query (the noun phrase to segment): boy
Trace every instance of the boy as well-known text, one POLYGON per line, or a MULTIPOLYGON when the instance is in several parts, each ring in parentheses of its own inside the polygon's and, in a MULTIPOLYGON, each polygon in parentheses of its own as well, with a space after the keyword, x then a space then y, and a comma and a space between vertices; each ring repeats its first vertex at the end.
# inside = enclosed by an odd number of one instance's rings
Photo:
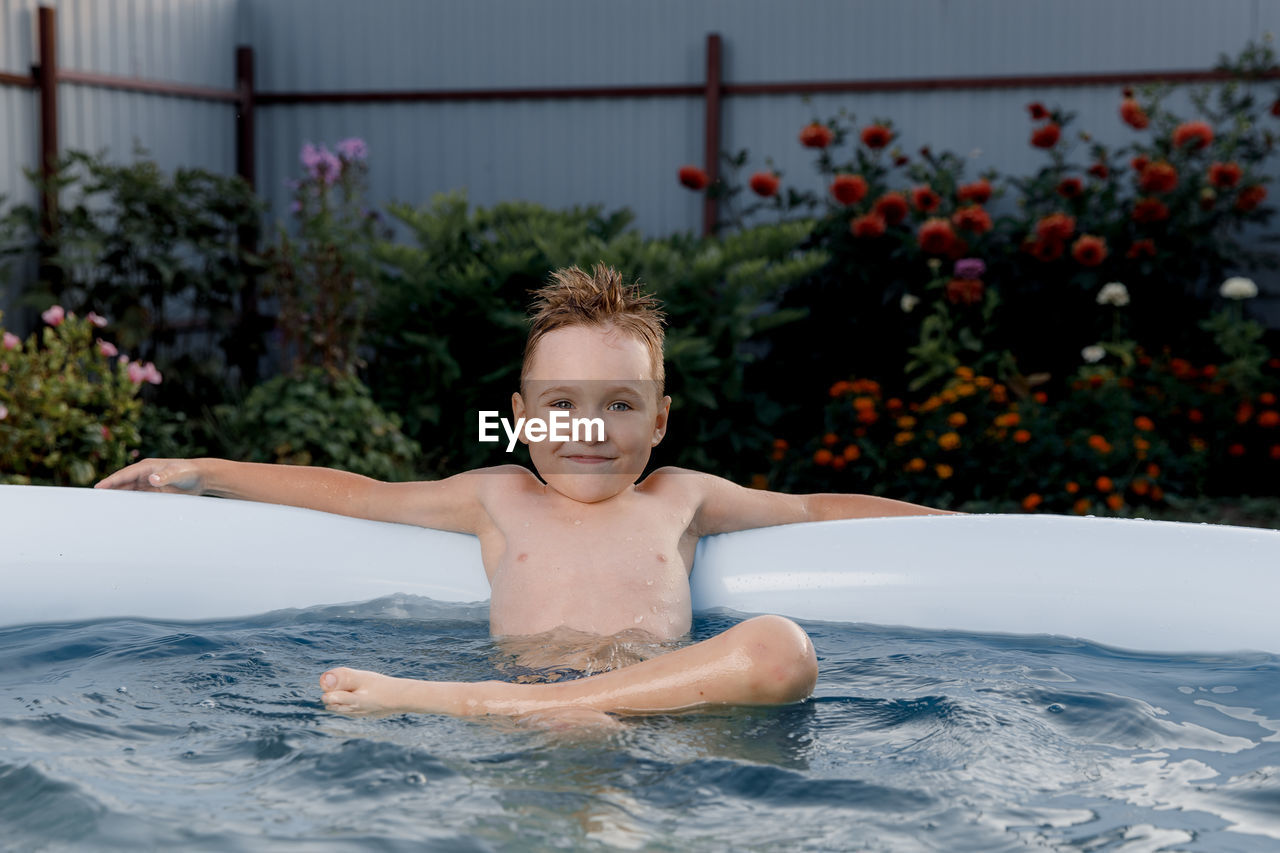
MULTIPOLYGON (((110 475, 98 487, 208 494, 307 507, 328 512, 476 534, 491 590, 490 629, 496 637, 543 635, 561 629, 607 637, 639 631, 657 643, 673 640, 689 632, 692 614, 688 579, 698 538, 704 535, 787 523, 870 516, 942 513, 936 510, 876 497, 837 494, 789 495, 742 488, 714 475, 664 467, 637 484, 653 449, 667 433, 670 398, 663 395, 662 316, 654 299, 624 285, 618 273, 599 265, 590 275, 577 268, 561 269, 538 294, 518 391, 511 396, 515 417, 601 419, 604 433, 585 430, 569 441, 531 440, 524 434, 538 476, 516 464, 476 470, 433 482, 385 483, 340 471, 215 460, 144 460, 110 475)), ((806 699, 817 681, 817 663, 810 639, 796 623, 776 615, 747 619, 713 638, 599 674, 548 683, 424 682, 338 667, 320 676, 324 704, 332 710, 355 715, 404 712, 523 715, 535 712, 571 722, 609 721, 608 713, 656 713, 714 704, 782 704, 806 699)))

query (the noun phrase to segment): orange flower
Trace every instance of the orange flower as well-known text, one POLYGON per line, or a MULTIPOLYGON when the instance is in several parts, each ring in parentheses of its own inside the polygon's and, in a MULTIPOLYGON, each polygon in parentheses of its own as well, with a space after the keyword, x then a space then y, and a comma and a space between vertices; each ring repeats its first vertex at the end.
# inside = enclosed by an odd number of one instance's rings
POLYGON ((799 135, 799 140, 804 147, 823 149, 830 145, 834 138, 834 134, 831 129, 819 123, 815 122, 802 129, 799 135))
POLYGON ((1076 225, 1075 219, 1067 214, 1058 212, 1045 216, 1038 221, 1035 227, 1037 237, 1043 241, 1065 241, 1074 233, 1076 225))
POLYGON ((1153 431, 1155 427, 1153 422, 1148 416, 1139 416, 1134 420, 1134 424, 1137 429, 1145 431, 1153 431))
POLYGON ((1024 444, 1028 442, 1031 438, 1031 433, 1025 429, 1019 429, 1013 433, 1012 437, 1015 443, 1024 444))
POLYGON ((1095 481, 1095 488, 1100 492, 1104 493, 1111 492, 1114 488, 1114 484, 1110 477, 1105 476, 1099 476, 1095 481))
POLYGON ((1004 405, 1007 401, 1007 389, 1005 385, 1001 384, 996 384, 991 387, 990 397, 993 402, 1004 405))
POLYGON ((1251 403, 1245 401, 1238 406, 1235 417, 1238 424, 1245 424, 1254 417, 1254 408, 1251 403))
POLYGON ((1246 453, 1246 448, 1241 443, 1233 443, 1228 448, 1228 454, 1234 457, 1243 457, 1246 453))
POLYGON ((813 460, 817 465, 824 466, 829 465, 834 457, 830 450, 824 449, 817 450, 814 454, 813 460))
POLYGON ((831 462, 831 466, 835 471, 844 470, 847 464, 847 462, 843 456, 834 456, 831 462))
POLYGON ((846 446, 843 451, 842 456, 846 461, 851 462, 858 460, 862 454, 859 446, 850 444, 846 446))
POLYGON ((1148 480, 1140 478, 1135 478, 1130 485, 1130 490, 1135 494, 1139 496, 1145 496, 1150 492, 1151 486, 1148 480))
POLYGON ((1146 468, 1147 476, 1153 479, 1157 479, 1161 473, 1160 467, 1154 463, 1149 463, 1146 468))
POLYGON ((1091 507, 1091 502, 1086 498, 1079 498, 1073 505, 1072 510, 1075 514, 1084 515, 1088 513, 1091 507))
POLYGON ((762 474, 754 474, 751 479, 750 486, 751 488, 759 490, 767 490, 769 484, 767 475, 762 474))
POLYGON ((964 426, 967 422, 967 416, 962 412, 952 412, 947 419, 949 425, 954 428, 958 428, 964 426))
POLYGON ((867 193, 868 187, 866 180, 860 175, 841 174, 836 176, 829 188, 833 197, 843 205, 852 205, 863 199, 867 193))
POLYGON ((1031 144, 1036 147, 1048 149, 1053 147, 1059 141, 1061 129, 1059 125, 1053 122, 1050 122, 1034 130, 1031 139, 1031 144))
POLYGON ((1178 171, 1167 161, 1160 160, 1149 164, 1143 169, 1139 179, 1139 187, 1143 193, 1168 193, 1178 185, 1178 171))
POLYGON ((953 450, 959 447, 961 443, 960 436, 954 432, 948 432, 939 436, 937 442, 940 447, 944 450, 953 450))
POLYGON ((1038 403, 1042 405, 1047 404, 1048 400, 1048 394, 1043 391, 1035 391, 1032 398, 1038 403))
POLYGON ((931 213, 936 210, 941 201, 940 196, 930 187, 926 185, 922 185, 912 189, 911 194, 911 200, 914 207, 922 213, 931 213))
POLYGON ((880 197, 873 206, 873 211, 882 217, 887 224, 892 225, 900 224, 905 218, 909 212, 907 200, 900 192, 889 192, 880 197))
POLYGON ((1241 212, 1249 212, 1257 208, 1266 197, 1267 193, 1266 188, 1260 185, 1252 185, 1241 189, 1238 194, 1234 205, 1237 210, 1241 212))
POLYGON ((1016 412, 1007 412, 997 416, 994 420, 994 424, 999 427, 1006 428, 1016 426, 1020 423, 1020 415, 1016 412))
POLYGON ((680 168, 678 175, 679 181, 682 185, 692 190, 697 191, 705 189, 709 183, 709 175, 702 169, 692 165, 687 165, 680 168))
POLYGON ((839 440, 838 436, 834 433, 828 433, 823 436, 822 441, 823 445, 829 447, 835 445, 839 440))
POLYGON ((902 416, 897 419, 897 424, 900 429, 907 430, 914 428, 917 422, 915 417, 908 415, 902 416))
POLYGON ((1276 404, 1277 400, 1277 396, 1271 392, 1262 392, 1258 398, 1258 402, 1263 405, 1272 406, 1276 404))
POLYGON ((978 204, 984 204, 990 199, 992 192, 992 187, 987 179, 981 179, 974 182, 960 186, 957 191, 957 200, 963 202, 972 202, 978 204))
POLYGON ((1190 144, 1193 149, 1201 149, 1209 145, 1213 140, 1214 136, 1212 128, 1205 122, 1196 120, 1182 123, 1173 131, 1172 140, 1175 147, 1180 148, 1190 144))
POLYGON ((1069 494, 1077 494, 1080 488, 1078 483, 1074 481, 1068 481, 1064 486, 1065 491, 1069 494))
POLYGON ((923 471, 927 466, 925 462, 922 458, 917 457, 910 460, 905 466, 907 471, 917 473, 923 471))
POLYGON ((1273 428, 1280 425, 1280 413, 1273 410, 1267 410, 1258 415, 1257 421, 1258 425, 1267 428, 1273 428))
POLYGON ((1105 241, 1099 237, 1087 234, 1082 236, 1073 244, 1072 255, 1075 260, 1085 266, 1098 266, 1107 256, 1108 252, 1105 241))
POLYGON ((1122 100, 1120 108, 1120 114, 1124 122, 1134 128, 1139 130, 1147 128, 1149 121, 1148 116, 1136 100, 1132 98, 1126 98, 1122 100))
POLYGON ((1241 167, 1233 161, 1227 163, 1215 162, 1210 165, 1208 172, 1208 177, 1211 184, 1220 189, 1231 189, 1237 185, 1242 175, 1241 167))
POLYGON ((786 451, 789 447, 789 443, 783 439, 775 439, 773 443, 773 447, 775 451, 786 451))
POLYGON ((1143 458, 1140 456, 1150 449, 1151 445, 1149 441, 1139 437, 1134 437, 1133 441, 1133 445, 1140 454, 1139 458, 1143 458))
POLYGON ((894 439, 895 445, 900 446, 904 446, 914 440, 915 436, 913 432, 907 431, 902 431, 895 434, 894 439))
POLYGON ((874 149, 881 149, 888 145, 893 139, 893 134, 891 129, 883 125, 875 124, 867 127, 861 133, 861 140, 868 147, 874 149))
POLYGON ((1187 419, 1193 423, 1201 423, 1204 419, 1203 413, 1199 410, 1193 408, 1187 412, 1187 419))
POLYGON ((1272 445, 1269 452, 1270 458, 1273 460, 1280 460, 1280 445, 1272 445))
POLYGON ((952 467, 946 464, 937 464, 935 467, 935 471, 939 479, 948 479, 953 476, 954 470, 952 467))
POLYGON ((867 411, 874 410, 876 403, 875 398, 868 396, 857 396, 852 401, 852 407, 858 411, 867 411))
POLYGON ((986 233, 992 229, 992 221, 990 216, 984 208, 976 205, 967 205, 954 212, 951 220, 956 229, 967 230, 979 235, 986 233))
POLYGON ((1114 511, 1119 511, 1124 507, 1125 503, 1122 496, 1119 494, 1109 494, 1105 500, 1106 503, 1109 508, 1114 511))
POLYGON ((921 227, 918 233, 918 243, 923 251, 930 254, 944 254, 951 248, 955 240, 955 236, 949 223, 944 219, 933 218, 926 221, 921 227))
POLYGON ((1113 449, 1111 444, 1102 436, 1097 434, 1092 434, 1088 439, 1088 445, 1094 450, 1102 454, 1109 454, 1113 449))
POLYGON ((776 174, 765 172, 757 172, 750 177, 749 184, 750 188, 757 194, 763 197, 771 197, 776 195, 780 186, 780 180, 776 174))
POLYGON ((1163 490, 1158 486, 1153 486, 1150 493, 1150 497, 1153 502, 1159 502, 1163 500, 1164 496, 1163 490))
POLYGON ((855 218, 850 222, 850 230, 853 235, 858 238, 874 239, 883 236, 887 228, 886 219, 878 213, 872 212, 855 218))
POLYGON ((1136 201, 1131 214, 1134 221, 1140 223, 1149 223, 1163 221, 1169 218, 1169 208, 1158 199, 1147 197, 1136 201))
POLYGON ((1031 511, 1037 508, 1043 502, 1043 498, 1038 493, 1030 493, 1024 497, 1021 503, 1023 509, 1027 511, 1031 511))

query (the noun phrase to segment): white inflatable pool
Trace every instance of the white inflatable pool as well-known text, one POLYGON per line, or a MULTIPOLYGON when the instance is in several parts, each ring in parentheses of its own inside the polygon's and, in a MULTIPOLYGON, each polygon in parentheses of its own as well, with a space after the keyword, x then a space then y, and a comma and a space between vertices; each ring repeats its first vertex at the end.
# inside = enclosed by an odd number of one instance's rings
MULTIPOLYGON (((1054 516, 972 515, 870 519, 790 525, 708 537, 699 544, 692 580, 695 610, 725 607, 749 613, 778 613, 798 618, 982 632, 1065 635, 1132 649, 1175 651, 1280 651, 1280 531, 1150 521, 1054 516)), ((402 592, 449 602, 485 601, 489 593, 473 536, 342 517, 302 509, 179 495, 0 485, 0 626, 119 617, 194 620, 236 617, 280 609, 368 600, 402 592)))

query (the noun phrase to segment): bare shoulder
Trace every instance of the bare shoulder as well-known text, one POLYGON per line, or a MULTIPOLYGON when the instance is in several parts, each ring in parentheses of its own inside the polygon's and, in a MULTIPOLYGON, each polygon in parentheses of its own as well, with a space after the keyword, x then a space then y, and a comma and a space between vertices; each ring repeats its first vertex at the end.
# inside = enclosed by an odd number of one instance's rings
POLYGON ((716 482, 729 483, 723 479, 707 473, 674 466, 665 466, 654 470, 636 486, 637 491, 664 495, 679 494, 702 499, 716 486, 716 482))

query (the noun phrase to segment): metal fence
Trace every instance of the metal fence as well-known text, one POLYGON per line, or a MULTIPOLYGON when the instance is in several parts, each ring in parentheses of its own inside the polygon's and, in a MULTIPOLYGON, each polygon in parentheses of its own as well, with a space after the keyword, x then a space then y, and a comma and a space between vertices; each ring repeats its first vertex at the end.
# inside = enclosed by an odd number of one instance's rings
POLYGON ((686 162, 715 167, 715 151, 749 148, 759 168, 769 155, 788 183, 818 187, 809 156, 795 136, 805 122, 847 109, 862 119, 892 117, 907 152, 926 144, 968 155, 971 172, 1027 173, 1043 157, 1027 145, 1026 103, 1035 99, 1076 111, 1080 126, 1108 145, 1124 143, 1128 132, 1115 115, 1120 85, 1151 78, 1206 81, 1217 58, 1280 28, 1280 4, 1258 0, 1080 0, 1066 5, 1048 0, 904 0, 892 4, 802 0, 781 4, 764 0, 579 0, 434 2, 383 0, 354 4, 328 0, 68 0, 41 9, 31 0, 0 0, 0 111, 0 195, 35 200, 22 174, 59 148, 107 149, 113 158, 129 159, 136 139, 164 168, 186 165, 246 174, 278 212, 288 209, 284 180, 297 175, 300 145, 361 135, 371 144, 371 201, 423 203, 435 192, 464 188, 478 205, 519 197, 555 207, 589 204, 630 208, 649 234, 705 229, 716 211, 677 185, 675 171, 686 162))

